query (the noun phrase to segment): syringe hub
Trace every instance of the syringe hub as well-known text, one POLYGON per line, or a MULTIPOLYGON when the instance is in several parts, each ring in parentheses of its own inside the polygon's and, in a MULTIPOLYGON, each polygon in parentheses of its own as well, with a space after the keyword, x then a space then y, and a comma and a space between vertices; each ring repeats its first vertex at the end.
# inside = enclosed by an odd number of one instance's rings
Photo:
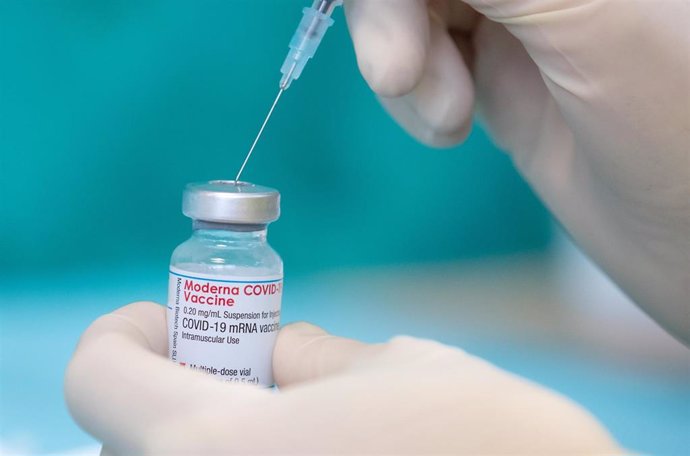
POLYGON ((332 25, 334 21, 330 16, 334 7, 341 3, 341 0, 316 0, 311 8, 303 8, 303 17, 289 44, 290 50, 281 68, 282 77, 280 81, 280 88, 284 90, 288 88, 293 80, 298 79, 308 60, 313 57, 328 28, 332 25))

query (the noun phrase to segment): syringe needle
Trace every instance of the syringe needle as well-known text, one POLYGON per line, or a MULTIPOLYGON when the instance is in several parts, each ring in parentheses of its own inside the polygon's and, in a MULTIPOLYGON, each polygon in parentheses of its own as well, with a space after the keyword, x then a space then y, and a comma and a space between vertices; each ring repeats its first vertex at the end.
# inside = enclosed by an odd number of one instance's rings
POLYGON ((235 183, 239 182, 240 177, 255 147, 258 141, 262 134, 264 129, 274 110, 281 96, 285 89, 281 87, 265 119, 255 139, 252 144, 248 153, 242 165, 239 170, 235 179, 235 183))

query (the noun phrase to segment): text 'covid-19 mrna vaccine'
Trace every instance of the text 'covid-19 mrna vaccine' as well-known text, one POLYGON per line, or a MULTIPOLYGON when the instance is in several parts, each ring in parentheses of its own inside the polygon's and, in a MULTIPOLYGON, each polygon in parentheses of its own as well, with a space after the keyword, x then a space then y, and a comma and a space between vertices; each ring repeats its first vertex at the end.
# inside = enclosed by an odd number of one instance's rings
POLYGON ((279 327, 283 281, 283 261, 267 242, 267 225, 280 217, 280 196, 277 190, 244 182, 226 181, 212 181, 186 185, 183 197, 183 214, 193 219, 193 232, 190 238, 175 249, 171 257, 167 311, 170 359, 179 365, 205 372, 225 381, 252 384, 268 387, 273 385, 272 354, 279 327))

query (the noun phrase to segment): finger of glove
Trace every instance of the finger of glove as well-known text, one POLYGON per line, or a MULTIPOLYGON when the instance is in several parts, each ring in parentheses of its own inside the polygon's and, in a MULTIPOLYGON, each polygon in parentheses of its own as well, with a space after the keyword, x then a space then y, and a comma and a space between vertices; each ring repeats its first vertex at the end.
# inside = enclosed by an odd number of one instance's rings
POLYGON ((476 29, 473 42, 476 54, 474 62, 474 75, 476 79, 477 111, 479 120, 486 126, 493 139, 500 147, 511 152, 519 169, 532 182, 541 183, 546 180, 565 181, 564 176, 572 160, 572 147, 563 139, 572 136, 543 80, 540 72, 525 50, 523 45, 500 24, 483 18, 476 29))
POLYGON ((228 385, 202 374, 176 365, 164 357, 166 326, 165 307, 149 302, 138 302, 98 319, 87 329, 67 369, 65 380, 65 396, 70 411, 77 422, 88 432, 106 445, 116 454, 136 454, 146 447, 151 429, 171 418, 197 409, 223 406, 241 409, 244 403, 251 403, 259 396, 264 397, 266 391, 240 385, 228 385))
POLYGON ((356 364, 360 360, 377 354, 380 350, 380 346, 366 344, 355 340, 333 336, 317 326, 302 322, 285 326, 279 333, 273 355, 273 366, 276 383, 282 388, 344 371, 356 364))
POLYGON ((464 140, 471 128, 474 95, 473 82, 467 66, 453 39, 441 24, 431 21, 431 27, 429 53, 421 80, 411 92, 401 97, 380 97, 380 101, 389 114, 410 134, 422 143, 435 147, 450 147, 464 140))
POLYGON ((81 336, 77 349, 83 346, 90 346, 93 341, 112 330, 117 329, 127 333, 128 337, 135 339, 155 353, 162 356, 167 356, 168 351, 167 328, 165 321, 165 312, 163 306, 150 302, 137 302, 122 307, 109 314, 107 318, 98 319, 98 324, 92 327, 81 336), (123 320, 127 321, 129 325, 122 325, 123 320))
POLYGON ((429 40, 429 27, 428 14, 425 3, 419 0, 347 0, 344 5, 348 25, 354 46, 360 71, 372 90, 379 95, 391 97, 406 94, 416 86, 421 78, 426 60, 429 40))
POLYGON ((317 326, 304 322, 286 325, 279 332, 273 355, 273 369, 276 382, 281 388, 357 370, 394 370, 416 368, 432 369, 433 365, 440 366, 445 372, 449 365, 463 364, 473 359, 462 351, 433 341, 403 336, 398 336, 385 343, 379 344, 368 344, 355 340, 332 335, 317 326))

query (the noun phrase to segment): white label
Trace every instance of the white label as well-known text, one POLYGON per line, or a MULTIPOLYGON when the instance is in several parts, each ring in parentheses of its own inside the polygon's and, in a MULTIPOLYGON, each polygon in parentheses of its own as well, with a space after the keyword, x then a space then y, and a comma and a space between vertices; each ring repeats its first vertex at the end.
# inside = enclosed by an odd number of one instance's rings
POLYGON ((205 372, 225 381, 271 386, 274 382, 272 372, 272 354, 279 326, 283 280, 282 276, 254 278, 210 275, 190 272, 170 267, 167 313, 170 359, 180 365, 205 372))

